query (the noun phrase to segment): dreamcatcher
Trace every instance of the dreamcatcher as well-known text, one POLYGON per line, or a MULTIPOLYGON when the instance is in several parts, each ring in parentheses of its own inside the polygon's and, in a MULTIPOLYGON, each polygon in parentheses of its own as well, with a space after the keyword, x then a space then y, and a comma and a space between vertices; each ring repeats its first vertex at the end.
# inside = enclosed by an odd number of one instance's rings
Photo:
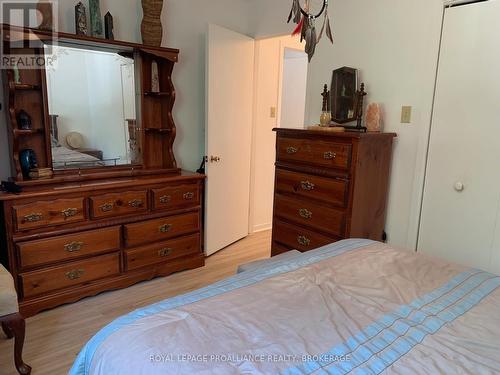
POLYGON ((292 7, 288 19, 289 24, 292 20, 297 26, 292 35, 301 35, 301 43, 304 39, 306 43, 305 51, 308 55, 310 62, 314 55, 316 46, 325 33, 333 45, 333 37, 328 12, 328 0, 292 0, 292 7), (316 30, 316 20, 324 14, 324 19, 319 35, 316 30))

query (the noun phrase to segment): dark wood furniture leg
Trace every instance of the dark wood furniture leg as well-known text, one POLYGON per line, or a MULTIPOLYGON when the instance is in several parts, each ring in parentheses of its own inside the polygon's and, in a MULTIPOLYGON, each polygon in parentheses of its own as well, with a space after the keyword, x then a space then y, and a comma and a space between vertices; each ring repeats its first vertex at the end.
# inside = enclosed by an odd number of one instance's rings
POLYGON ((22 357, 22 353, 24 344, 25 334, 25 319, 18 313, 8 315, 0 318, 2 328, 6 335, 8 339, 15 338, 14 353, 15 365, 19 374, 24 375, 29 375, 31 372, 31 367, 24 363, 22 357))

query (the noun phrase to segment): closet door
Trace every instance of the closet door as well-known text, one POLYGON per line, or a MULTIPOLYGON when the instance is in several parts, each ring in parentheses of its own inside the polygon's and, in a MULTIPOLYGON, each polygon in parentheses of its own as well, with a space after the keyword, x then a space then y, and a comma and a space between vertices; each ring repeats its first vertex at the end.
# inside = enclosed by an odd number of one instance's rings
POLYGON ((500 95, 500 23, 497 18, 500 13, 500 0, 482 2, 450 8, 446 10, 431 137, 418 250, 456 262, 500 273, 500 95))

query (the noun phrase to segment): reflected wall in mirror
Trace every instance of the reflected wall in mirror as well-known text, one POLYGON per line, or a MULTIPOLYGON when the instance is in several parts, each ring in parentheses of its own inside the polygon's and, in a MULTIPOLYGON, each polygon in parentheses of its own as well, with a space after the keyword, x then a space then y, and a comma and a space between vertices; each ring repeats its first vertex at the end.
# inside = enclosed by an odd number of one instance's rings
POLYGON ((137 128, 134 71, 134 59, 124 54, 74 48, 59 45, 52 48, 52 57, 56 59, 56 64, 46 70, 49 112, 51 128, 53 168, 56 170, 90 168, 136 164, 140 163, 141 152, 139 132, 137 128))
POLYGON ((344 67, 333 71, 331 90, 331 99, 332 121, 340 124, 355 121, 357 117, 357 101, 358 79, 358 73, 357 69, 346 67, 344 67))

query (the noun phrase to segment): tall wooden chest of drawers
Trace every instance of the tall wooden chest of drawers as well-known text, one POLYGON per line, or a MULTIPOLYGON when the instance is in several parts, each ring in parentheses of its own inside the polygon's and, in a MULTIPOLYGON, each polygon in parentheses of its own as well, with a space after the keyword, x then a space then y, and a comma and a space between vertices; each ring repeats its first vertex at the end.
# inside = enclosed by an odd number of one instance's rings
POLYGON ((13 275, 18 293, 21 312, 26 318, 45 309, 71 302, 108 290, 126 287, 141 281, 204 265, 204 255, 202 249, 202 200, 204 176, 199 174, 185 173, 177 175, 150 176, 97 180, 86 183, 65 183, 28 190, 18 195, 0 193, 1 212, 0 247, 0 259, 13 275))
POLYGON ((393 142, 396 135, 392 133, 339 133, 318 130, 274 129, 277 133, 275 194, 274 205, 272 251, 273 256, 293 249, 308 251, 345 238, 366 238, 380 241, 384 239, 384 233, 389 180, 391 165, 393 142))

